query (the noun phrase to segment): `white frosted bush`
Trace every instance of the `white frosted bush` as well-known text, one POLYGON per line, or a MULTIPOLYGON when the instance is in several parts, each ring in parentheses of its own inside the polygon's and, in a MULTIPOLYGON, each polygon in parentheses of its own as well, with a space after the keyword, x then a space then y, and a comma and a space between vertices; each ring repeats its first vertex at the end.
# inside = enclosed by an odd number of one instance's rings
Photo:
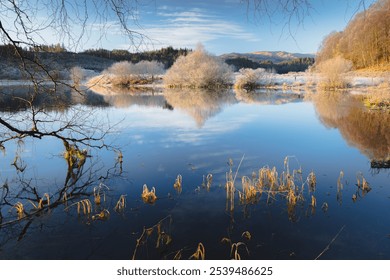
POLYGON ((125 86, 133 84, 147 83, 153 81, 156 75, 163 74, 165 70, 163 64, 159 62, 155 61, 142 61, 136 64, 134 64, 128 61, 123 61, 115 63, 104 71, 103 74, 107 75, 110 77, 112 84, 125 86))
POLYGON ((262 68, 253 69, 249 68, 243 68, 239 70, 239 74, 237 75, 234 87, 240 89, 244 88, 247 89, 254 89, 261 85, 267 84, 267 72, 262 68))
POLYGON ((164 84, 169 87, 180 87, 203 88, 223 87, 232 83, 232 69, 221 59, 206 52, 202 46, 198 46, 197 49, 186 56, 180 56, 164 76, 164 84))
POLYGON ((147 76, 151 76, 153 80, 154 78, 154 76, 163 74, 165 71, 164 66, 161 62, 153 61, 142 61, 134 65, 134 71, 137 72, 138 75, 147 76))

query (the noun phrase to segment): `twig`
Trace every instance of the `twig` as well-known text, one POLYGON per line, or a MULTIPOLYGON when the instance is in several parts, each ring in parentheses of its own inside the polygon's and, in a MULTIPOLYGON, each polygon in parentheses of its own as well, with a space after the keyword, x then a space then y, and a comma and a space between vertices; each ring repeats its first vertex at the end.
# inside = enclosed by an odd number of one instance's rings
POLYGON ((315 259, 316 260, 320 258, 325 252, 329 250, 331 245, 337 238, 343 230, 345 227, 345 226, 344 224, 336 235, 325 248, 315 259))

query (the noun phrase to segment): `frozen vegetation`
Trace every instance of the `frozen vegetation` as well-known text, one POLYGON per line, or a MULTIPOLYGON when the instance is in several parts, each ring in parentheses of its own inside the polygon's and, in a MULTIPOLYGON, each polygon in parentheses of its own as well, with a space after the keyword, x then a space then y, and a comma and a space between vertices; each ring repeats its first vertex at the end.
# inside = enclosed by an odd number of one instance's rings
POLYGON ((132 86, 137 86, 151 84, 155 82, 165 71, 163 64, 159 62, 155 61, 142 61, 135 64, 128 61, 121 61, 114 64, 105 70, 99 75, 89 79, 87 84, 91 87, 98 86, 113 87, 117 87, 128 88, 132 86))
POLYGON ((202 45, 198 45, 197 49, 185 56, 180 56, 173 65, 166 73, 163 80, 166 87, 204 88, 213 88, 226 87, 232 84, 233 71, 222 59, 206 52, 202 45))

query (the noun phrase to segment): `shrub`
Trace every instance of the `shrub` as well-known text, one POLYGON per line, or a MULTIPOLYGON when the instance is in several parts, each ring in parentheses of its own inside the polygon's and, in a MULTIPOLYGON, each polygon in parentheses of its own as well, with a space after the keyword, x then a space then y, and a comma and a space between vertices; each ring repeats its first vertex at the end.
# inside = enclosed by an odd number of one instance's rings
POLYGON ((243 89, 252 90, 257 88, 262 85, 268 85, 271 83, 269 79, 268 74, 265 69, 261 68, 254 69, 248 68, 243 68, 239 70, 239 74, 237 75, 236 80, 234 86, 237 89, 243 89))
MULTIPOLYGON (((154 61, 142 61, 136 64, 134 64, 128 61, 123 61, 112 64, 113 65, 106 69, 103 73, 107 78, 112 85, 117 86, 128 86, 136 84, 144 84, 149 83, 154 81, 156 75, 163 74, 164 72, 164 67, 162 63, 154 61)), ((107 84, 107 80, 105 83, 107 84)))
POLYGON ((334 57, 336 58, 329 59, 322 62, 317 65, 316 68, 324 78, 323 82, 319 84, 321 88, 322 87, 328 89, 337 89, 344 88, 348 86, 348 82, 345 77, 345 73, 346 73, 352 70, 352 62, 341 57, 334 57))
POLYGON ((225 87, 232 83, 232 69, 224 62, 219 58, 208 53, 204 49, 200 44, 195 50, 186 56, 180 56, 173 65, 167 72, 164 77, 164 84, 169 87, 178 87, 201 88, 208 88, 225 87))

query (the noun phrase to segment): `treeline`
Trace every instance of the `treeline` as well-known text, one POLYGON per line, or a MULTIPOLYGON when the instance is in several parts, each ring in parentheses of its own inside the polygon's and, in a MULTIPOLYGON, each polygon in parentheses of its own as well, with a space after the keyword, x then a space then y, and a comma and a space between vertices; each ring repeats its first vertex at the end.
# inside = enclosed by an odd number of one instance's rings
MULTIPOLYGON (((143 61, 154 61, 161 62, 165 68, 171 67, 177 58, 182 55, 186 55, 192 50, 186 49, 175 49, 172 47, 168 47, 160 49, 160 50, 132 53, 126 50, 117 50, 95 49, 90 49, 77 54, 85 54, 101 58, 104 58, 116 61, 129 61, 133 63, 137 63, 143 61)), ((26 48, 16 47, 9 44, 7 45, 0 45, 0 57, 5 58, 13 58, 18 57, 18 52, 24 56, 32 59, 37 54, 43 55, 47 53, 54 53, 66 55, 68 52, 64 46, 59 44, 47 45, 42 45, 26 48)), ((69 52, 69 55, 76 55, 74 53, 69 52)))
POLYGON ((0 57, 3 58, 12 58, 17 57, 19 51, 20 54, 21 53, 26 51, 27 50, 19 47, 16 47, 16 49, 13 45, 9 44, 5 45, 0 45, 0 57))
POLYGON ((60 53, 67 52, 65 46, 58 43, 59 44, 45 45, 39 45, 28 47, 29 48, 25 47, 24 48, 12 45, 13 44, 0 45, 0 57, 16 57, 18 56, 18 52, 23 55, 27 55, 33 53, 45 52, 52 53, 60 53))
POLYGON ((171 67, 177 58, 182 55, 186 55, 191 51, 188 49, 175 49, 172 47, 167 47, 159 50, 142 52, 132 53, 126 50, 112 50, 112 51, 104 49, 90 49, 83 52, 83 53, 99 57, 120 61, 124 60, 129 61, 133 63, 137 63, 143 61, 155 61, 163 63, 165 68, 171 67))
POLYGON ((297 72, 306 71, 315 62, 314 58, 306 57, 308 58, 297 58, 292 60, 284 61, 279 63, 275 63, 269 60, 258 62, 242 57, 237 58, 227 59, 225 61, 228 65, 232 65, 236 71, 243 68, 249 68, 253 69, 262 68, 266 69, 270 71, 275 71, 276 73, 283 74, 290 72, 297 72))
POLYGON ((317 55, 316 61, 321 62, 339 56, 352 61, 353 65, 356 69, 366 68, 376 66, 389 66, 390 62, 390 0, 378 0, 366 10, 356 15, 347 26, 344 31, 332 33, 325 38, 317 55))

